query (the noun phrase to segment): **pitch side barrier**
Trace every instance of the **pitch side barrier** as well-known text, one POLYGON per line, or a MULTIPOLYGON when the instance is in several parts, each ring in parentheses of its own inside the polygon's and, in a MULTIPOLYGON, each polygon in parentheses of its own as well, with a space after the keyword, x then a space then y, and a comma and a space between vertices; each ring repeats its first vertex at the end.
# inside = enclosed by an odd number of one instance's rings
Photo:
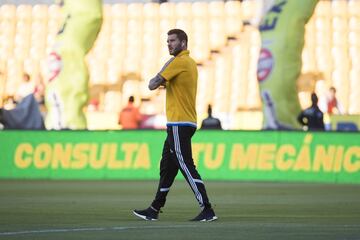
MULTIPOLYGON (((204 179, 221 180, 278 181, 326 182, 333 183, 360 183, 360 133, 318 132, 309 133, 305 132, 249 131, 198 131, 193 138, 193 154, 194 160, 204 179)), ((165 131, 145 131, 0 131, 0 178, 5 179, 153 179, 158 179, 159 171, 159 161, 165 136, 165 131)))

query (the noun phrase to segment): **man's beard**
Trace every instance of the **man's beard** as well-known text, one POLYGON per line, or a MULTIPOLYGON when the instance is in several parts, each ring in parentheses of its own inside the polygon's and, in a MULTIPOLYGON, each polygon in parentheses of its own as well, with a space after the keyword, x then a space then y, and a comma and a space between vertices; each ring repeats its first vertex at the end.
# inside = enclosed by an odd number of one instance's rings
POLYGON ((175 48, 174 47, 173 54, 170 55, 177 56, 182 50, 182 49, 180 46, 175 48))

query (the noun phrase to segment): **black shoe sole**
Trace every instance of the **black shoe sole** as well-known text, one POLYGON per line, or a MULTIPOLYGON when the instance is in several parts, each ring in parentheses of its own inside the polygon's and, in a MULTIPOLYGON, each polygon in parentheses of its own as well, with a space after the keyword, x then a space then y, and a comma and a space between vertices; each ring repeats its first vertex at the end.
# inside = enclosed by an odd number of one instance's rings
POLYGON ((216 216, 211 217, 213 218, 207 219, 203 219, 199 220, 195 219, 191 219, 190 221, 201 222, 211 222, 216 220, 219 218, 216 216))
POLYGON ((145 215, 142 215, 134 211, 133 210, 133 214, 138 217, 144 220, 149 221, 156 221, 159 219, 152 218, 145 215))

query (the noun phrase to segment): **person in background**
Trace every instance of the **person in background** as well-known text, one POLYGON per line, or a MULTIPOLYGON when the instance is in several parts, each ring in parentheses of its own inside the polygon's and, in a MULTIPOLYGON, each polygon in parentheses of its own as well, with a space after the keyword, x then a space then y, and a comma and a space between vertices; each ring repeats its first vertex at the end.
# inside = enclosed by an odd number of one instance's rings
POLYGON ((189 56, 190 52, 187 50, 188 38, 186 33, 180 29, 173 29, 168 32, 167 42, 169 53, 173 57, 167 62, 156 76, 149 81, 149 89, 153 90, 157 89, 161 86, 166 86, 166 105, 167 127, 167 136, 163 145, 162 156, 160 163, 160 178, 157 191, 154 199, 148 208, 143 210, 134 210, 133 213, 138 217, 145 220, 158 220, 158 214, 161 208, 165 205, 167 196, 178 172, 180 170, 193 192, 199 204, 201 211, 192 221, 213 221, 217 219, 207 195, 205 185, 200 175, 197 170, 192 157, 192 151, 191 140, 197 128, 196 99, 198 72, 196 62, 189 56))
POLYGON ((329 90, 329 94, 327 98, 327 112, 329 115, 336 114, 343 114, 343 110, 342 106, 338 100, 336 96, 336 91, 335 87, 330 87, 329 90))
POLYGON ((28 73, 24 73, 23 76, 23 80, 19 86, 16 92, 15 96, 15 100, 18 102, 19 102, 25 97, 30 94, 34 93, 35 86, 33 82, 32 82, 29 74, 28 73))
POLYGON ((132 96, 130 96, 128 100, 128 103, 126 107, 122 109, 119 115, 118 123, 122 126, 122 129, 138 129, 142 119, 142 117, 140 113, 138 108, 135 106, 134 105, 134 97, 132 96))
POLYGON ((201 128, 202 129, 217 129, 222 130, 222 128, 220 120, 218 118, 214 118, 212 115, 212 107, 209 103, 207 113, 208 111, 208 117, 202 121, 201 128))
POLYGON ((14 96, 10 96, 12 95, 8 96, 5 96, 3 100, 3 109, 8 110, 14 109, 16 106, 17 102, 15 100, 14 96))
POLYGON ((44 104, 45 99, 44 94, 45 96, 45 86, 43 78, 39 73, 36 77, 35 82, 34 91, 33 91, 35 99, 37 100, 39 104, 44 104))
POLYGON ((298 121, 304 126, 307 126, 308 130, 313 131, 323 131, 325 130, 323 116, 323 112, 319 109, 318 104, 318 98, 316 94, 312 92, 311 96, 312 106, 308 108, 301 112, 298 117, 298 121))

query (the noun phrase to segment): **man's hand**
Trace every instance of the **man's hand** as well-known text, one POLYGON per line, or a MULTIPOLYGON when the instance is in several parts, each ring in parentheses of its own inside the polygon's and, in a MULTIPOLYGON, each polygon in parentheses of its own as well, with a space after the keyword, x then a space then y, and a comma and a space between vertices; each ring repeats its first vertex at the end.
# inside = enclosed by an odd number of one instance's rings
POLYGON ((157 74, 155 77, 150 80, 148 87, 150 90, 154 90, 158 88, 160 86, 164 86, 166 85, 165 80, 161 75, 157 74))

